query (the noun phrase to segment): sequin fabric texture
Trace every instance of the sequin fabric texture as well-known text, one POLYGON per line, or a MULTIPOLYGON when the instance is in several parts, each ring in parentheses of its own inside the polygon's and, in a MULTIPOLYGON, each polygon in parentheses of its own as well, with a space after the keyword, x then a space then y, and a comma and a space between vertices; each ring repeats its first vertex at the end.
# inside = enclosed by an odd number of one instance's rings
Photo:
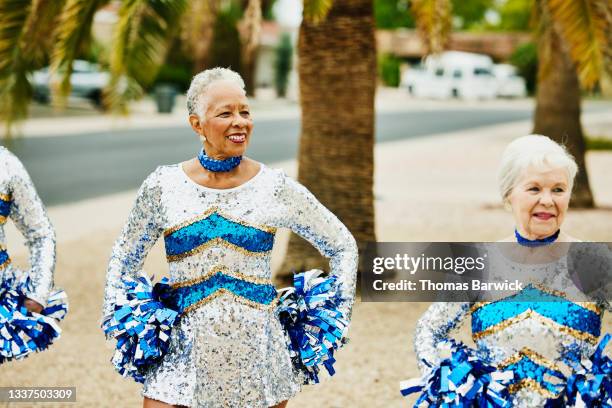
POLYGON ((286 336, 274 311, 275 294, 271 279, 271 250, 277 228, 288 228, 306 239, 330 260, 330 272, 340 277, 342 294, 348 300, 340 307, 349 313, 354 299, 357 263, 357 249, 354 239, 344 225, 305 188, 279 171, 263 166, 255 177, 235 188, 222 190, 208 188, 197 184, 187 177, 180 165, 160 167, 146 179, 141 188, 126 225, 114 246, 108 269, 104 308, 104 316, 112 313, 115 299, 122 289, 121 278, 125 274, 135 275, 140 272, 147 253, 157 239, 164 238, 171 284, 177 289, 176 301, 184 311, 178 324, 173 327, 168 355, 147 373, 143 390, 143 396, 169 403, 195 407, 268 407, 290 398, 300 390, 303 379, 293 368, 286 344, 286 336), (190 288, 182 295, 181 288, 190 288))
POLYGON ((30 269, 27 273, 32 283, 28 297, 45 306, 53 284, 53 274, 55 262, 55 234, 44 207, 26 170, 18 158, 5 148, 0 146, 0 278, 5 279, 12 276, 23 276, 24 272, 15 267, 11 262, 10 255, 7 249, 6 237, 4 227, 8 219, 12 220, 25 239, 29 252, 29 259, 30 269))
POLYGON ((452 335, 452 330, 471 317, 472 338, 476 344, 479 356, 502 370, 512 370, 515 374, 514 379, 509 386, 513 407, 543 407, 548 399, 557 396, 563 384, 564 379, 571 371, 569 363, 589 357, 593 353, 600 335, 603 312, 611 308, 607 302, 590 299, 581 293, 569 276, 566 256, 553 263, 527 265, 516 263, 502 256, 491 258, 491 270, 509 270, 527 284, 522 290, 501 300, 475 303, 463 302, 434 303, 418 321, 415 334, 415 348, 420 368, 423 372, 428 369, 423 362, 438 364, 445 356, 440 355, 436 345, 452 335))

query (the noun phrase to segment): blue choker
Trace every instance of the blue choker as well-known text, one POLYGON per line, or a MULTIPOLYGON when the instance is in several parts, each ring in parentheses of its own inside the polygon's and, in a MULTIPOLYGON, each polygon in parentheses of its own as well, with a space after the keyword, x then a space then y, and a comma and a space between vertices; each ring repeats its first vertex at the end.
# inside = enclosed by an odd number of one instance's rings
POLYGON ((203 148, 202 148, 198 155, 198 159, 203 168, 212 172, 226 172, 230 171, 238 166, 242 160, 242 156, 231 157, 227 159, 223 160, 218 160, 207 156, 203 148))
POLYGON ((515 229, 515 236, 519 244, 523 246, 531 247, 535 247, 547 245, 555 242, 558 237, 560 233, 560 230, 558 230, 552 235, 541 239, 531 240, 524 237, 519 233, 517 229, 515 229))

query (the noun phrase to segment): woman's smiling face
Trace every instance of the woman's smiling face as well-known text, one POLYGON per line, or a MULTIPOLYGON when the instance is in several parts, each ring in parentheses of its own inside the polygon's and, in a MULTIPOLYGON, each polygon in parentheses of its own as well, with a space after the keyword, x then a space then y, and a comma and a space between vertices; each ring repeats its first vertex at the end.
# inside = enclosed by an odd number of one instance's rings
POLYGON ((200 122, 201 132, 206 138, 205 147, 206 154, 210 157, 217 159, 222 159, 243 155, 249 142, 253 127, 248 100, 243 89, 230 81, 221 80, 211 84, 205 92, 204 99, 205 112, 203 112, 203 122, 200 122))
POLYGON ((508 198, 515 220, 516 228, 523 237, 530 239, 541 239, 552 235, 560 229, 565 217, 569 204, 571 193, 569 189, 568 174, 564 168, 538 167, 530 166, 521 175, 508 198))

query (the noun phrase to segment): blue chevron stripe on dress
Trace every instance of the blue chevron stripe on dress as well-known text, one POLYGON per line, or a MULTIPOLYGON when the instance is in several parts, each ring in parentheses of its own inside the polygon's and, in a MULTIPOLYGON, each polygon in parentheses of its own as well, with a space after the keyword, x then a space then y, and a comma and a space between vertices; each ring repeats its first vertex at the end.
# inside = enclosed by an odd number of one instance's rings
POLYGON ((563 374, 557 366, 538 354, 527 348, 525 348, 503 362, 498 367, 499 369, 513 372, 513 378, 507 387, 512 394, 525 387, 538 392, 548 398, 552 398, 558 395, 563 389, 565 378, 563 374))
POLYGON ((519 293, 499 301, 484 304, 472 312, 472 331, 474 339, 478 339, 501 330, 528 317, 539 315, 545 320, 552 322, 564 328, 569 334, 582 337, 590 341, 595 340, 599 337, 601 328, 601 317, 597 312, 580 304, 575 303, 555 294, 548 293, 530 284, 519 293))
POLYGON ((256 308, 267 309, 276 305, 277 292, 271 280, 253 277, 230 271, 225 266, 217 266, 204 276, 187 282, 175 283, 167 293, 162 295, 163 303, 169 307, 182 313, 186 313, 222 295, 232 294, 235 300, 256 308))
POLYGON ((189 223, 168 230, 165 234, 165 240, 166 254, 169 261, 175 261, 194 254, 210 245, 223 245, 230 246, 244 253, 252 255, 262 255, 272 250, 274 239, 274 229, 251 226, 231 219, 213 211, 189 223))

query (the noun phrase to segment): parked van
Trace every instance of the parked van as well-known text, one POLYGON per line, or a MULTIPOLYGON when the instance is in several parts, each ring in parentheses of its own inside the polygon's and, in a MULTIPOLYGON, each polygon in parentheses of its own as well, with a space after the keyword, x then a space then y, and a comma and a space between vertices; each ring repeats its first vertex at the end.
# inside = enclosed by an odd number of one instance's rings
POLYGON ((523 98, 527 96, 526 82, 525 79, 518 75, 517 68, 512 65, 506 64, 496 64, 493 68, 493 73, 497 80, 497 97, 516 98, 523 98))
POLYGON ((496 97, 497 91, 497 81, 493 74, 493 60, 487 55, 455 51, 448 51, 437 55, 428 56, 420 67, 407 69, 402 76, 401 85, 407 88, 410 93, 417 97, 439 99, 457 98, 466 99, 491 99, 496 97))

